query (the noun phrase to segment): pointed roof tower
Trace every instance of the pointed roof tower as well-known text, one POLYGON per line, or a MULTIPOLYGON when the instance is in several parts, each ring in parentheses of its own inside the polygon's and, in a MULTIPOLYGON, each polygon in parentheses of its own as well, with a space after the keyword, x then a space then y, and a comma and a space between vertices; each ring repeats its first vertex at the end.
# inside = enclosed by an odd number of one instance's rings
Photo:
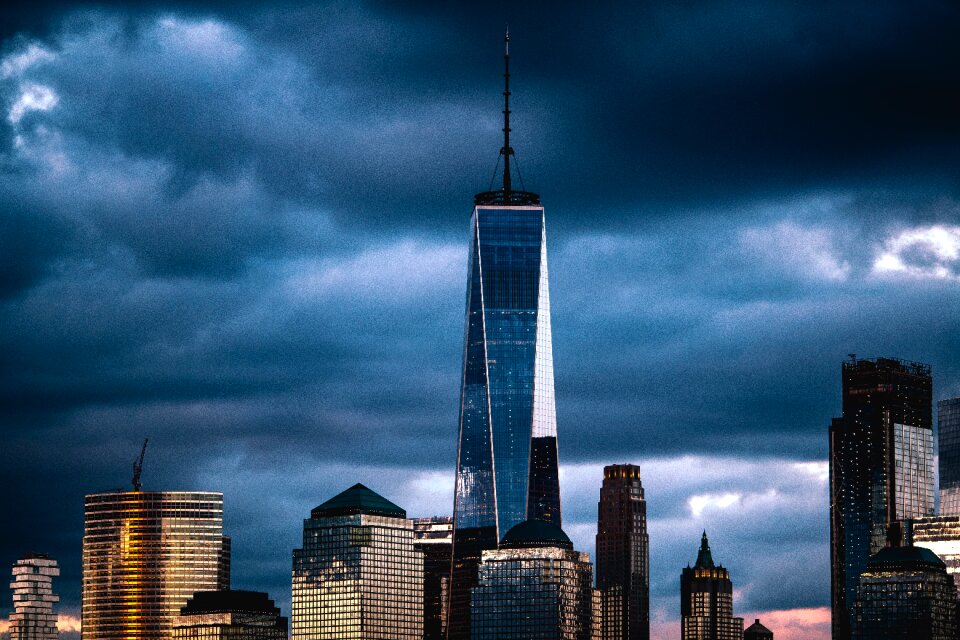
POLYGON ((376 515, 398 518, 406 518, 406 511, 358 482, 351 487, 313 509, 311 513, 312 518, 361 514, 376 515))
POLYGON ((714 568, 715 566, 709 544, 707 535, 704 529, 702 537, 700 550, 699 551, 695 567, 702 568, 714 568))

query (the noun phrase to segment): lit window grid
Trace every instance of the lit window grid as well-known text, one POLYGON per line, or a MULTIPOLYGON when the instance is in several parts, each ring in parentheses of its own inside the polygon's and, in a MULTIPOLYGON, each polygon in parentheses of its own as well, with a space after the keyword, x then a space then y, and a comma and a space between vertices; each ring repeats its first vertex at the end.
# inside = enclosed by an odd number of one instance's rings
POLYGON ((53 611, 53 605, 60 599, 53 591, 53 578, 61 574, 56 561, 48 558, 36 557, 29 557, 18 560, 13 566, 11 572, 13 579, 10 585, 14 610, 8 617, 9 625, 8 631, 10 640, 58 640, 57 622, 57 616, 53 611))
POLYGON ((950 398, 938 402, 938 432, 940 500, 940 514, 948 516, 955 515, 960 516, 960 398, 950 398))
POLYGON ((896 512, 895 519, 902 520, 934 515, 933 433, 931 429, 922 428, 894 423, 894 440, 895 486, 894 496, 896 512))
POLYGON ((950 578, 936 570, 930 570, 870 569, 861 574, 855 609, 855 639, 860 640, 871 640, 875 638, 901 638, 905 640, 924 638, 931 640, 954 640, 957 632, 955 588, 950 578))

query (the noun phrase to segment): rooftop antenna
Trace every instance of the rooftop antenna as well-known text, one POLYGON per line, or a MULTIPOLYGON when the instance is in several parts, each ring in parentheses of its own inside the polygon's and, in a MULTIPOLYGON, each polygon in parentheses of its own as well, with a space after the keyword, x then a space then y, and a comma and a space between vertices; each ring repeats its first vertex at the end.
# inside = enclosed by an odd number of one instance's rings
POLYGON ((148 438, 145 438, 139 457, 135 459, 133 466, 133 472, 132 483, 134 492, 139 492, 142 490, 141 479, 140 481, 141 476, 145 453, 147 446, 148 438))
POLYGON ((504 125, 503 129, 504 137, 504 144, 501 150, 504 159, 503 190, 505 194, 509 194, 512 190, 510 167, 510 156, 515 153, 510 145, 510 116, 509 99, 510 95, 509 84, 510 75, 509 70, 509 28, 507 27, 505 31, 504 43, 505 47, 504 61, 505 69, 504 77, 505 81, 504 96, 504 125))

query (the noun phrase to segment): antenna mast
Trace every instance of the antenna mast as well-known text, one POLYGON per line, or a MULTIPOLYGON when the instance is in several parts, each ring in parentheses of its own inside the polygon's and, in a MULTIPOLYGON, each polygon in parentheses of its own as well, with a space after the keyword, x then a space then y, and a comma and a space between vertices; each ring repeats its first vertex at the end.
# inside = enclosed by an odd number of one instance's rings
POLYGON ((149 438, 145 438, 139 457, 134 461, 132 483, 134 492, 141 492, 141 481, 140 481, 144 459, 146 449, 149 438))
POLYGON ((509 194, 512 190, 510 167, 510 157, 514 152, 510 144, 510 116, 509 99, 510 95, 509 84, 510 75, 509 70, 509 31, 508 27, 505 31, 504 43, 505 47, 504 61, 505 69, 504 77, 505 83, 504 94, 504 125, 503 129, 504 137, 504 143, 501 153, 504 157, 503 190, 505 194, 509 194))

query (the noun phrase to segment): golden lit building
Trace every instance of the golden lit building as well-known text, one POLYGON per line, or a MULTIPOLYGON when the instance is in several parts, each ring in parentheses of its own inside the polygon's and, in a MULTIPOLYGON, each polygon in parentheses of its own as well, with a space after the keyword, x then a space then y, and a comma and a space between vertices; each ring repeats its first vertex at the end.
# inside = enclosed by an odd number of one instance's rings
POLYGON ((82 640, 169 640, 175 619, 195 592, 229 588, 230 539, 223 536, 223 495, 211 492, 118 492, 87 495, 85 499, 85 528, 83 543, 82 640))

